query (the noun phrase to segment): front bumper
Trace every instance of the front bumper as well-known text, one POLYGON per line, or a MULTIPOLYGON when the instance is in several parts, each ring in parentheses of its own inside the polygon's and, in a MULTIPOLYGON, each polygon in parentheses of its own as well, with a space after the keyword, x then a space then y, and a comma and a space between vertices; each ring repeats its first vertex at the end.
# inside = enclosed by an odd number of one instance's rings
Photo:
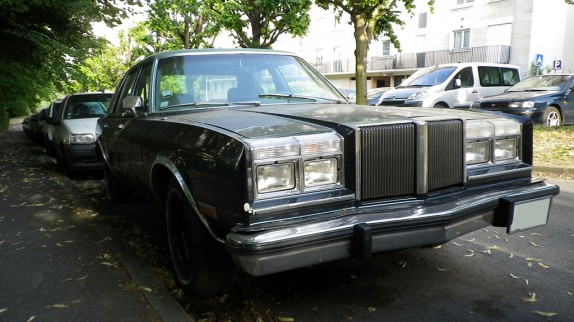
POLYGON ((510 227, 514 214, 513 205, 526 201, 535 200, 546 202, 546 214, 540 214, 545 224, 552 197, 559 193, 559 187, 545 182, 533 180, 529 185, 485 191, 476 191, 447 201, 425 202, 397 209, 396 205, 390 210, 388 204, 338 210, 333 216, 339 216, 334 219, 290 226, 253 233, 232 232, 227 236, 226 247, 232 254, 235 261, 246 273, 256 276, 270 274, 316 264, 354 257, 369 257, 371 253, 376 253, 421 246, 441 244, 487 226, 510 227))
POLYGON ((83 144, 63 145, 64 152, 64 156, 66 160, 68 167, 73 170, 89 171, 96 170, 103 170, 103 163, 97 158, 96 151, 96 144, 95 143, 91 144, 83 144))

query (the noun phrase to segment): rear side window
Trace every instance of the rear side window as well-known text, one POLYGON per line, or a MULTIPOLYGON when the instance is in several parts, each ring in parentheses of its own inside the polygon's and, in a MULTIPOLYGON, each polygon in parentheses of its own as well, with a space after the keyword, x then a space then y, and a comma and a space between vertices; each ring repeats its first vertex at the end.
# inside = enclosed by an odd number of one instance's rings
POLYGON ((508 68, 479 66, 478 68, 480 84, 483 87, 506 86, 511 86, 517 83, 519 80, 518 70, 514 68, 508 68))
POLYGON ((519 73, 517 69, 513 68, 501 68, 501 70, 503 78, 504 86, 512 86, 519 82, 520 80, 519 73))

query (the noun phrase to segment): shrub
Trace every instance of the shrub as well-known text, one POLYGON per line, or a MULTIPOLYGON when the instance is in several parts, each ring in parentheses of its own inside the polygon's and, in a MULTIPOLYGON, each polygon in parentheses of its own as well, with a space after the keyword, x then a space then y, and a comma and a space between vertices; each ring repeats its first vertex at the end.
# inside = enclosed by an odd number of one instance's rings
POLYGON ((0 133, 1 133, 8 129, 10 120, 9 114, 7 111, 1 110, 0 111, 0 133))

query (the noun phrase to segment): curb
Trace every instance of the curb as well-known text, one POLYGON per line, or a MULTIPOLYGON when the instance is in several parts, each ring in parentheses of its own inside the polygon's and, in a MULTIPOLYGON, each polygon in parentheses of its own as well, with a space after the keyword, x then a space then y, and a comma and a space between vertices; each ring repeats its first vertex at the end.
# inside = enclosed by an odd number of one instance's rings
POLYGON ((574 177, 574 168, 570 167, 562 167, 542 166, 533 166, 533 172, 543 174, 551 174, 560 176, 573 177, 574 177))
POLYGON ((108 237, 112 239, 107 244, 120 263, 127 271, 132 280, 141 288, 141 292, 144 296, 150 305, 158 314, 162 321, 195 322, 196 320, 186 312, 179 302, 172 295, 165 286, 149 268, 149 267, 142 262, 128 245, 126 245, 116 232, 109 222, 101 221, 95 225, 95 229, 102 239, 108 237))

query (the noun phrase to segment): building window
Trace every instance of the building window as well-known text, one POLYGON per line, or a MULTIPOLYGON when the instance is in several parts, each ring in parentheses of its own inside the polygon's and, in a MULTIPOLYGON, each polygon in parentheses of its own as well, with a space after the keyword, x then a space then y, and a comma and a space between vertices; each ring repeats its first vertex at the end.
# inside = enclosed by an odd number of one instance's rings
POLYGON ((389 56, 390 54, 390 50, 391 44, 390 40, 384 40, 382 44, 382 55, 385 56, 389 56))
POLYGON ((323 50, 321 49, 316 49, 316 58, 315 60, 316 64, 322 64, 323 62, 323 50))
POLYGON ((427 26, 427 14, 426 12, 424 13, 419 14, 419 28, 426 28, 427 26))
POLYGON ((333 71, 336 72, 342 72, 342 68, 341 51, 341 47, 334 47, 333 54, 334 59, 333 66, 333 71))
POLYGON ((470 48, 470 32, 469 28, 464 30, 460 30, 454 31, 454 41, 453 48, 456 49, 465 49, 470 48))
POLYGON ((473 0, 457 0, 457 4, 459 5, 472 3, 475 1, 473 0))

